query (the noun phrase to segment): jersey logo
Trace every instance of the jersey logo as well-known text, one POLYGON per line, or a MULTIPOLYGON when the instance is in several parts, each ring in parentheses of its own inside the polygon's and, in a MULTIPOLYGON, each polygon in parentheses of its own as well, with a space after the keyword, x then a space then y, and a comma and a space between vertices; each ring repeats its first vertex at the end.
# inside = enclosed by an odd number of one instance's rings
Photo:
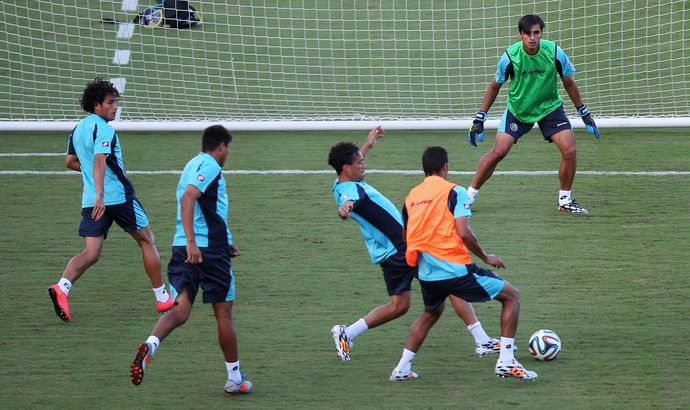
POLYGON ((110 145, 108 141, 104 141, 103 143, 102 141, 102 147, 109 147, 109 145, 110 145))
POLYGON ((410 208, 411 207, 422 205, 427 205, 432 203, 432 200, 426 199, 415 202, 411 202, 410 204, 410 208))
POLYGON ((543 69, 534 69, 532 70, 523 70, 522 72, 522 76, 533 75, 538 75, 543 74, 547 71, 543 69))
POLYGON ((202 174, 198 174, 196 178, 198 178, 196 179, 202 182, 206 179, 205 178, 202 174))

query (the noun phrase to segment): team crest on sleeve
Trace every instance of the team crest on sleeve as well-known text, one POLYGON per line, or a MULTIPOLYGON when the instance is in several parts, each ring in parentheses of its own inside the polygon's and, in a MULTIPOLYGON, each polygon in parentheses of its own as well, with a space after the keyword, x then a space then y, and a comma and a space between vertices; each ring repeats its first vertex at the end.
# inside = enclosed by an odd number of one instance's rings
POLYGON ((340 197, 342 201, 343 199, 343 201, 347 199, 349 196, 349 194, 345 193, 346 194, 342 194, 340 197))
POLYGON ((202 174, 198 174, 196 178, 198 178, 196 179, 202 182, 206 179, 205 178, 202 174))
POLYGON ((109 147, 110 143, 107 141, 102 142, 102 147, 109 147))
POLYGON ((470 209, 471 206, 469 205, 471 204, 465 203, 464 206, 465 209, 470 209))

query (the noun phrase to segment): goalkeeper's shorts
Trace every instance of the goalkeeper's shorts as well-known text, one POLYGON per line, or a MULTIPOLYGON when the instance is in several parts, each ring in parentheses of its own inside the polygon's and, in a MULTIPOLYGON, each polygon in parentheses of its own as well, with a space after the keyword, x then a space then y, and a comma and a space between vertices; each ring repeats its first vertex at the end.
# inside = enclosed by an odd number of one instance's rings
MULTIPOLYGON (((550 137, 555 134, 564 130, 571 130, 572 126, 565 112, 562 103, 558 108, 541 119, 537 123, 544 139, 549 142, 553 142, 550 137)), ((516 143, 521 137, 533 128, 534 123, 525 123, 520 121, 506 108, 498 128, 498 132, 506 133, 510 135, 514 138, 516 143)))

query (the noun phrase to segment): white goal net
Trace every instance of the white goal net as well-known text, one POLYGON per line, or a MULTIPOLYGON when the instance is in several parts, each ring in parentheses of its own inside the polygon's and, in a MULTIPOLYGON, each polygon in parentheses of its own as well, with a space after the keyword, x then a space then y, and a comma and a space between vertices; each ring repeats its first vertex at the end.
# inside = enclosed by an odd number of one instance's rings
MULTIPOLYGON (((155 130, 200 128, 210 122, 228 122, 233 129, 255 129, 366 128, 373 122, 404 129, 466 127, 478 108, 504 48, 517 41, 517 23, 522 14, 537 13, 546 21, 545 38, 557 42, 567 53, 577 69, 575 77, 584 100, 601 126, 690 125, 690 18, 686 1, 577 0, 512 2, 505 0, 460 1, 418 0, 191 0, 203 22, 192 29, 149 28, 132 22, 134 17, 157 0, 142 1, 132 0, 21 0, 0 2, 3 27, 0 38, 0 129, 68 129, 84 115, 78 102, 85 83, 98 76, 113 82, 121 92, 118 126, 155 130), (103 24, 102 19, 116 19, 116 24, 103 24)), ((501 115, 507 90, 503 90, 488 116, 494 120, 501 115)), ((563 91, 567 114, 576 117, 576 111, 563 91)))

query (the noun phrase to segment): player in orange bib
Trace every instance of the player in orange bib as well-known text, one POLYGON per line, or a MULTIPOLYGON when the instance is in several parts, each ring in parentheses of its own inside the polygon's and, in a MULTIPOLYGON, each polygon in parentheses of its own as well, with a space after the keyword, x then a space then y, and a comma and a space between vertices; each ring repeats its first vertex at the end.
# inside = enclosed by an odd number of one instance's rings
POLYGON ((422 157, 425 178, 423 182, 411 190, 405 200, 402 212, 407 245, 406 258, 409 265, 418 267, 418 275, 425 307, 424 313, 413 324, 400 361, 393 374, 413 374, 408 380, 417 376, 411 370, 411 362, 431 329, 443 313, 446 299, 452 295, 469 302, 483 302, 495 299, 503 304, 501 316, 501 348, 495 370, 496 376, 530 380, 537 378, 537 373, 525 369, 514 357, 514 344, 520 305, 519 290, 489 269, 483 268, 472 262, 469 251, 493 268, 505 268, 503 261, 495 254, 485 253, 469 225, 471 213, 468 195, 466 189, 446 180, 448 173, 448 155, 444 148, 437 146, 427 148, 422 157))

